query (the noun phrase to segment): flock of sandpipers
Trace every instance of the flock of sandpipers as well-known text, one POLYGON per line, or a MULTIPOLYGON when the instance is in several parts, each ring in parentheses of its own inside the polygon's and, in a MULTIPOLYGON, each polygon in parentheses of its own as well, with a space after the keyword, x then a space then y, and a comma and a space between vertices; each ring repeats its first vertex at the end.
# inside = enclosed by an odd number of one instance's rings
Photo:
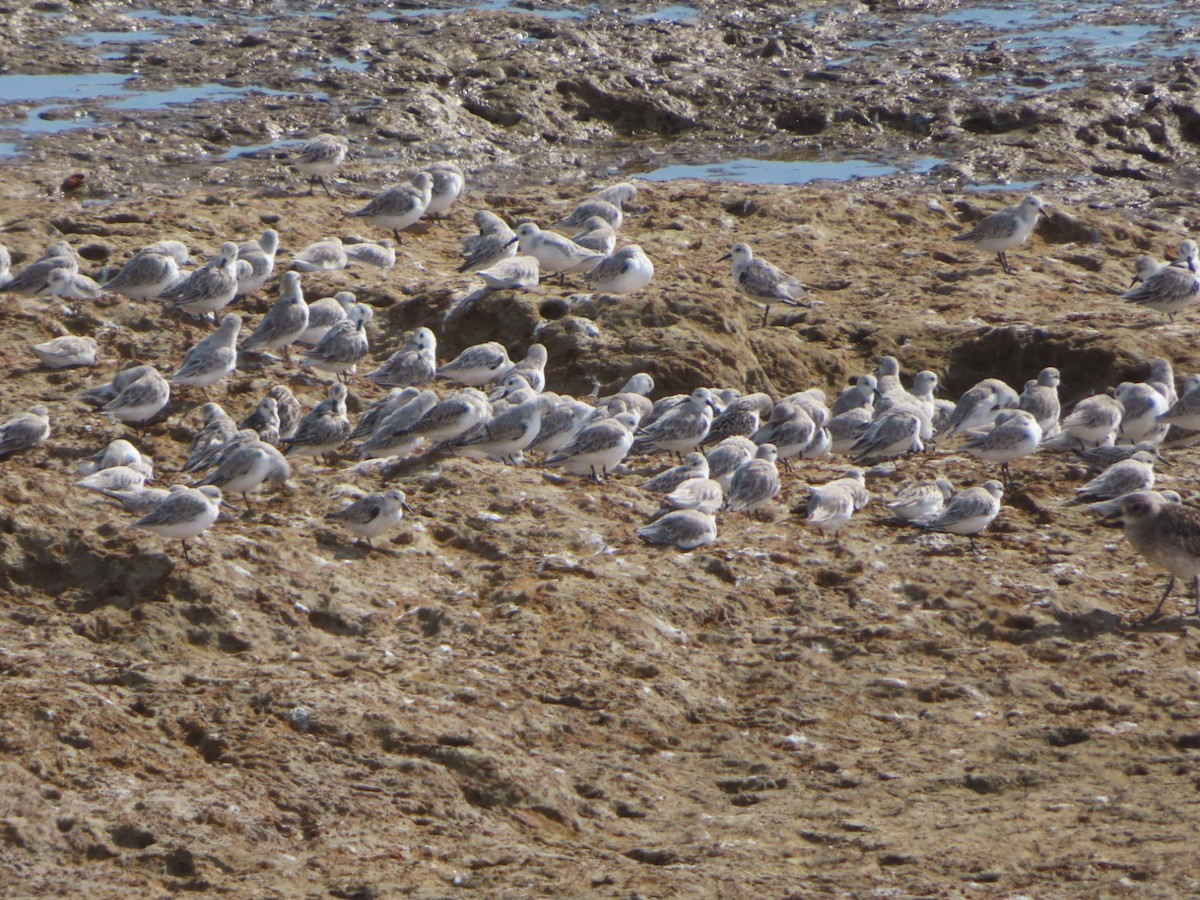
MULTIPOLYGON (((422 326, 364 377, 386 391, 352 424, 347 413, 347 380, 370 353, 366 329, 373 310, 346 291, 308 303, 302 293, 301 274, 356 265, 391 270, 405 229, 446 212, 465 190, 464 174, 454 163, 435 163, 348 215, 394 234, 376 243, 323 240, 296 251, 279 280, 278 299, 240 344, 242 316, 225 312, 215 330, 192 347, 169 376, 154 365, 133 365, 77 399, 136 429, 161 417, 175 387, 211 388, 248 358, 288 366, 297 344, 301 363, 333 379, 325 398, 306 414, 288 386, 277 384, 238 422, 216 402, 207 402, 180 472, 196 476, 191 486, 152 488, 153 463, 128 440, 118 438, 82 464, 79 483, 141 516, 132 525, 185 543, 215 524, 226 495, 249 495, 288 482, 291 458, 324 456, 329 463, 353 440, 363 461, 425 453, 480 457, 511 465, 532 461, 599 481, 624 472, 628 454, 669 453, 678 462, 640 485, 662 498, 659 510, 638 536, 689 551, 717 540, 717 516, 753 512, 768 506, 781 490, 780 466, 835 454, 867 466, 918 453, 960 436, 958 450, 1000 465, 1000 478, 956 492, 944 478, 914 481, 886 504, 895 517, 925 529, 976 538, 998 516, 1012 463, 1038 452, 1074 452, 1096 467, 1099 474, 1075 493, 1102 514, 1121 516, 1131 546, 1172 577, 1190 577, 1200 616, 1200 514, 1172 492, 1153 492, 1160 448, 1200 443, 1200 377, 1191 376, 1179 395, 1169 361, 1154 359, 1148 378, 1081 401, 1064 416, 1058 399, 1059 371, 1049 366, 1019 392, 996 378, 979 382, 954 403, 936 399, 937 374, 920 371, 905 389, 896 359, 887 356, 832 401, 818 388, 778 398, 711 387, 653 400, 654 379, 639 372, 611 396, 580 398, 547 392, 546 349, 536 343, 517 361, 498 343, 477 344, 439 366, 435 333, 422 326), (430 388, 440 381, 459 389, 439 395, 430 388)), ((596 294, 631 295, 652 283, 655 266, 637 244, 617 244, 636 186, 624 182, 600 190, 554 226, 569 235, 481 210, 473 215, 478 232, 461 240, 462 270, 476 272, 488 290, 530 290, 543 276, 579 274, 596 294)), ((265 289, 275 274, 280 234, 269 228, 256 241, 226 242, 214 258, 189 273, 190 250, 180 241, 164 240, 142 249, 102 285, 82 274, 72 245, 62 241, 11 276, 9 252, 0 244, 0 293, 50 295, 81 303, 109 294, 212 320, 240 297, 265 289)), ((1129 302, 1172 316, 1200 298, 1197 246, 1188 239, 1174 263, 1138 257, 1129 302)), ((808 288, 738 242, 729 251, 734 289, 763 305, 763 327, 773 304, 806 305, 808 288)), ((1012 271, 1006 254, 1030 237, 1046 204, 1031 195, 954 237, 996 254, 1004 271, 1012 271)), ((829 484, 811 486, 806 519, 833 538, 871 498, 864 470, 855 464, 829 484)), ((401 489, 368 494, 329 516, 369 543, 396 526, 408 506, 401 489)), ((328 178, 346 159, 347 141, 322 134, 294 154, 294 168, 332 196, 328 178)), ((0 425, 0 459, 35 448, 51 435, 51 411, 43 404, 0 425)), ((41 363, 51 369, 94 365, 99 347, 94 338, 69 334, 32 347, 41 363)))

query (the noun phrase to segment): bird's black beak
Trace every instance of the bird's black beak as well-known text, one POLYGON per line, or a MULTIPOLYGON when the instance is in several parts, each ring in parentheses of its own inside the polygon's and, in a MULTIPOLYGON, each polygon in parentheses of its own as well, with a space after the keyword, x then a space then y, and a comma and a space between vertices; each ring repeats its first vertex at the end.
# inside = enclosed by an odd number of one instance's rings
POLYGON ((413 515, 417 514, 415 510, 406 502, 402 501, 401 505, 404 510, 408 513, 413 515))
POLYGON ((731 252, 722 256, 717 260, 718 262, 728 260, 733 256, 731 252))
POLYGON ((519 240, 515 235, 512 239, 507 242, 504 246, 506 247, 510 246, 514 243, 515 243, 519 240))

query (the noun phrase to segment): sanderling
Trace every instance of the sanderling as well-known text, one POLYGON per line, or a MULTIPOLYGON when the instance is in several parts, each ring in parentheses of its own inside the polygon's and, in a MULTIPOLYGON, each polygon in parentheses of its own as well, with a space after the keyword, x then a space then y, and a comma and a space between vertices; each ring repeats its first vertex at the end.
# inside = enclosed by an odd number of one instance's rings
POLYGON ((431 444, 441 441, 449 441, 462 435, 479 423, 488 421, 491 416, 491 407, 486 396, 474 388, 467 388, 445 398, 431 407, 417 420, 402 430, 394 432, 391 436, 392 441, 402 437, 412 440, 423 438, 431 444))
POLYGON ((153 465, 151 460, 145 456, 129 441, 122 439, 115 439, 91 457, 77 464, 77 473, 85 476, 98 472, 104 469, 123 466, 131 468, 138 472, 146 479, 153 478, 153 465))
POLYGON ((406 502, 406 494, 398 489, 385 492, 368 494, 341 510, 327 514, 325 519, 342 523, 353 533, 366 541, 368 547, 373 547, 371 541, 397 525, 401 520, 405 510, 412 511, 406 502))
POLYGON ((662 497, 662 504, 658 513, 660 515, 672 510, 692 509, 710 515, 715 515, 721 508, 724 502, 724 494, 721 484, 709 478, 691 478, 681 483, 673 490, 662 497))
POLYGON ((654 390, 655 383, 652 376, 644 372, 639 372, 630 377, 617 393, 604 397, 598 397, 595 404, 596 409, 611 415, 627 410, 636 410, 641 418, 647 418, 654 405, 648 398, 649 393, 654 390))
POLYGON ((953 414, 955 404, 950 401, 940 398, 935 398, 933 413, 931 421, 931 431, 935 435, 946 428, 953 414))
POLYGON ((841 528, 850 521, 853 513, 865 507, 870 499, 862 470, 854 468, 845 471, 845 476, 818 487, 811 487, 807 510, 807 521, 827 534, 837 535, 841 528))
POLYGON ((1156 384, 1123 382, 1115 389, 1115 397, 1122 406, 1122 416, 1117 435, 1118 442, 1133 444, 1145 440, 1161 440, 1166 434, 1167 424, 1157 420, 1169 410, 1170 404, 1161 386, 1156 384))
POLYGON ((385 238, 377 242, 364 242, 343 247, 349 260, 386 271, 390 271, 396 263, 395 241, 391 238, 385 238))
POLYGON ((244 443, 225 457, 212 473, 196 483, 197 487, 213 485, 228 493, 241 493, 248 512, 253 511, 248 495, 260 489, 268 480, 274 485, 284 484, 290 474, 290 466, 278 450, 264 441, 257 440, 244 443))
POLYGON ((975 536, 987 528, 999 514, 1004 488, 1000 481, 990 480, 979 486, 972 487, 955 494, 939 515, 923 527, 930 530, 968 536, 973 550, 975 546, 975 536))
POLYGON ((571 240, 581 247, 608 257, 614 252, 616 244, 616 232, 609 223, 599 216, 593 216, 584 223, 581 230, 571 236, 571 240))
POLYGON ((200 409, 200 415, 204 415, 204 423, 192 437, 191 443, 187 444, 187 460, 184 464, 183 472, 193 472, 192 462, 201 456, 224 445, 236 432, 240 426, 236 425, 219 403, 205 403, 200 409))
POLYGON ((808 289, 798 280, 786 274, 770 263, 754 256, 750 247, 744 243, 735 243, 727 254, 717 261, 732 259, 732 273, 735 289, 764 305, 764 316, 760 327, 766 327, 771 303, 782 303, 792 306, 806 305, 802 302, 808 295, 808 289))
POLYGON ((756 451, 755 458, 744 463, 733 473, 724 508, 731 512, 750 512, 764 507, 779 493, 781 486, 776 461, 776 449, 773 444, 767 443, 759 446, 756 451))
POLYGON ((341 377, 367 355, 369 344, 365 329, 366 322, 369 317, 358 315, 342 319, 332 326, 316 346, 303 354, 302 363, 341 377))
POLYGON ((516 245, 511 242, 515 234, 505 221, 491 211, 481 210, 474 214, 473 221, 479 231, 479 235, 471 235, 461 240, 461 255, 464 261, 457 271, 462 272, 489 267, 502 259, 515 255, 517 251, 516 245))
POLYGON ((493 413, 501 411, 524 402, 538 395, 523 375, 514 373, 506 376, 499 386, 489 394, 488 399, 492 402, 493 413))
POLYGON ((290 161, 293 166, 300 174, 309 178, 310 184, 309 196, 315 192, 315 182, 320 182, 329 197, 334 196, 325 178, 334 172, 344 161, 349 148, 347 140, 343 137, 326 133, 322 133, 299 148, 290 161))
POLYGON ((1109 395, 1098 395, 1081 400, 1074 408, 1070 414, 1063 418, 1060 424, 1061 428, 1082 443, 1083 447, 1094 447, 1106 442, 1110 435, 1115 435, 1122 419, 1123 409, 1119 401, 1109 395))
POLYGON ((1076 502, 1094 502, 1113 498, 1136 491, 1149 490, 1154 486, 1155 480, 1154 463, 1158 456, 1144 451, 1137 451, 1128 458, 1114 463, 1107 468, 1098 476, 1075 490, 1076 502))
POLYGON ((44 288, 51 273, 56 269, 63 268, 74 274, 78 271, 78 260, 71 246, 63 240, 52 245, 47 254, 24 267, 18 274, 0 283, 0 293, 15 293, 29 295, 35 294, 44 288))
MULTIPOLYGON (((172 491, 156 488, 148 488, 143 486, 120 491, 104 490, 98 493, 121 506, 126 512, 139 516, 145 516, 152 512, 172 491)), ((181 485, 176 488, 182 489, 181 485)))
POLYGON ((280 428, 279 405, 276 399, 270 396, 265 396, 258 403, 253 411, 238 424, 238 429, 249 429, 255 431, 261 441, 273 446, 277 445, 281 442, 280 428))
POLYGON ((1158 272, 1164 265, 1152 256, 1144 254, 1137 256, 1134 261, 1134 274, 1130 283, 1129 287, 1132 288, 1139 283, 1143 282, 1148 278, 1158 272))
POLYGON ((366 375, 368 379, 384 387, 402 387, 413 386, 421 388, 433 381, 436 371, 436 339, 433 332, 425 327, 417 327, 408 338, 403 348, 394 353, 376 369, 366 375))
MULTIPOLYGON (((759 432, 762 417, 771 415, 776 405, 766 393, 757 392, 737 399, 724 408, 714 419, 705 440, 705 444, 714 444, 734 435, 751 436, 759 432)), ((758 443, 772 442, 779 446, 772 438, 764 436, 758 443)), ((798 408, 785 405, 785 411, 791 411, 798 408)))
POLYGON ((288 386, 280 384, 271 388, 267 395, 277 401, 277 406, 280 422, 280 439, 293 437, 302 419, 302 412, 300 404, 288 386))
POLYGON ((249 241, 238 244, 238 295, 250 295, 268 281, 274 271, 276 253, 279 245, 279 235, 275 229, 267 229, 258 240, 249 241))
POLYGON ((170 378, 170 383, 176 385, 188 385, 201 388, 206 388, 216 383, 236 369, 237 355, 236 341, 241 327, 241 317, 234 313, 223 317, 217 330, 194 345, 186 354, 179 368, 170 378))
POLYGON ((878 397, 881 398, 895 391, 904 389, 900 380, 900 363, 894 356, 886 355, 878 358, 875 373, 878 397))
POLYGON ((1009 466, 1011 462, 1033 454, 1041 443, 1043 432, 1033 415, 1023 410, 1006 409, 999 413, 991 430, 974 436, 962 445, 961 449, 983 460, 1001 463, 1002 480, 1007 487, 1011 487, 1009 466))
POLYGON ((619 230, 623 220, 623 215, 620 207, 607 199, 591 199, 581 203, 568 215, 553 225, 554 228, 578 228, 584 225, 590 218, 599 217, 609 224, 614 230, 619 230))
POLYGON ((647 543, 672 545, 681 550, 691 550, 714 542, 718 536, 714 516, 695 509, 684 509, 671 512, 649 524, 637 529, 636 534, 647 543))
POLYGON ((77 272, 79 259, 70 243, 65 240, 60 240, 50 245, 47 249, 35 262, 42 263, 62 258, 67 261, 58 266, 66 268, 73 272, 77 272))
POLYGON ((1189 430, 1200 430, 1200 376, 1192 375, 1185 380, 1183 393, 1177 399, 1166 411, 1159 415, 1158 421, 1189 430))
POLYGON ((545 346, 539 343, 530 345, 524 357, 513 365, 511 369, 504 376, 519 375, 525 378, 530 387, 536 392, 540 392, 545 389, 545 372, 548 356, 545 346))
POLYGON ((389 413, 382 419, 365 442, 358 447, 360 459, 380 458, 405 454, 423 440, 421 435, 410 435, 410 428, 438 403, 438 398, 431 390, 425 390, 420 392, 408 402, 389 413))
POLYGON ((592 421, 599 415, 596 409, 581 401, 570 398, 560 398, 551 412, 543 416, 542 425, 534 441, 527 449, 550 455, 568 445, 588 423, 592 421))
POLYGON ((630 244, 607 257, 583 277, 592 289, 603 294, 626 294, 635 293, 647 287, 653 279, 655 270, 653 263, 646 255, 639 245, 630 244))
POLYGON ((392 230, 398 243, 403 243, 400 232, 416 223, 425 212, 431 199, 433 181, 427 172, 419 172, 412 178, 411 183, 394 186, 385 190, 361 209, 347 214, 348 217, 362 218, 376 227, 392 230))
POLYGON ((104 292, 116 293, 135 300, 152 300, 157 299, 172 286, 181 281, 177 260, 171 254, 141 251, 128 260, 117 274, 101 286, 104 292))
POLYGON ((720 485, 723 491, 728 493, 734 473, 743 464, 753 459, 758 447, 751 439, 740 436, 734 436, 725 439, 707 452, 706 457, 709 467, 709 477, 720 485))
POLYGON ((382 423, 391 413, 409 403, 421 393, 418 388, 412 386, 403 388, 392 388, 386 394, 375 401, 361 414, 356 422, 349 439, 354 440, 370 436, 378 425, 382 423))
POLYGON ((133 523, 131 527, 149 530, 165 538, 180 540, 185 560, 190 563, 186 541, 197 536, 214 524, 218 517, 222 500, 220 488, 213 486, 206 486, 196 489, 187 488, 171 492, 147 515, 133 523))
POLYGON ((922 422, 920 416, 906 409, 896 409, 872 421, 846 452, 859 461, 882 460, 913 452, 919 453, 925 449, 921 438, 922 422))
POLYGON ((220 254, 207 264, 191 273, 187 279, 163 292, 159 298, 170 301, 169 308, 182 310, 196 316, 217 312, 232 302, 238 292, 238 283, 236 266, 238 250, 237 244, 227 241, 222 247, 220 254))
POLYGON ((282 349, 286 358, 290 357, 288 347, 298 340, 309 329, 309 308, 303 297, 300 276, 297 272, 285 272, 282 277, 279 298, 258 324, 251 335, 246 339, 241 348, 242 352, 260 352, 273 349, 282 349))
POLYGON ((1058 391, 1061 380, 1058 368, 1048 367, 1041 370, 1036 380, 1028 382, 1018 400, 1018 408, 1030 413, 1035 419, 1045 435, 1057 427, 1061 413, 1061 408, 1058 391))
POLYGON ((101 469, 84 477, 75 483, 76 485, 95 492, 114 491, 124 491, 142 487, 146 480, 143 473, 128 466, 120 465, 101 469))
POLYGON ((68 335, 31 346, 40 362, 48 368, 57 369, 84 366, 90 366, 95 363, 98 347, 97 343, 92 337, 68 335))
POLYGON ((636 197, 638 190, 635 184, 627 182, 621 182, 601 189, 593 195, 593 199, 605 201, 613 204, 622 209, 625 204, 629 203, 636 197))
MULTIPOLYGON (((1120 516, 1120 507, 1126 498, 1137 492, 1131 492, 1112 499, 1089 504, 1086 511, 1104 520, 1106 526, 1120 527, 1121 523, 1113 520, 1120 516)), ((1183 503, 1183 496, 1176 491, 1170 490, 1153 491, 1165 501, 1171 503, 1183 503)))
POLYGON ((1160 385, 1169 403, 1174 404, 1178 398, 1175 387, 1175 382, 1172 364, 1167 359, 1160 357, 1155 357, 1150 364, 1150 372, 1146 379, 1147 383, 1160 385))
POLYGON ((190 442, 182 472, 189 472, 208 467, 201 464, 206 456, 223 446, 238 430, 233 421, 218 403, 209 402, 200 407, 203 418, 203 425, 193 436, 190 442))
MULTIPOLYGON (((158 370, 149 366, 135 367, 141 371, 139 377, 127 383, 111 400, 101 407, 101 411, 127 424, 136 425, 144 424, 155 417, 167 404, 170 398, 170 385, 158 370)), ((114 379, 113 385, 117 385, 117 379, 114 379)))
POLYGON ((918 482, 901 491, 894 500, 885 504, 900 520, 919 525, 925 525, 936 519, 942 512, 946 503, 950 500, 953 494, 953 486, 947 479, 939 477, 932 481, 918 482))
POLYGON ((540 274, 540 264, 536 257, 528 255, 520 255, 500 259, 487 268, 477 270, 475 274, 483 278, 488 289, 497 290, 516 290, 527 291, 539 284, 540 274))
POLYGON ((336 382, 329 388, 328 397, 315 407, 301 422, 295 435, 282 441, 286 446, 286 456, 317 456, 330 453, 338 448, 347 440, 352 429, 346 410, 347 391, 344 385, 336 382))
POLYGON ((336 237, 315 242, 308 245, 292 257, 291 267, 302 272, 310 272, 336 270, 344 269, 348 265, 349 259, 345 248, 340 239, 336 237))
POLYGON ((587 273, 602 261, 603 255, 579 246, 564 236, 551 231, 543 231, 536 223, 526 222, 518 226, 512 239, 518 245, 520 254, 536 256, 541 270, 549 274, 558 274, 561 280, 565 280, 565 275, 571 273, 587 273))
POLYGON ((536 395, 515 406, 510 408, 484 423, 479 423, 458 437, 441 442, 431 447, 431 452, 448 451, 457 455, 479 458, 490 457, 514 464, 518 456, 532 444, 540 430, 542 417, 553 408, 553 399, 544 395, 536 395))
POLYGON ((910 392, 902 389, 893 390, 881 395, 875 407, 875 415, 877 419, 894 412, 911 412, 919 417, 921 424, 919 435, 923 441, 933 438, 933 417, 937 407, 933 394, 938 382, 937 375, 931 371, 925 370, 915 374, 913 387, 910 392))
POLYGON ((50 433, 49 413, 47 407, 40 405, 31 408, 29 412, 17 415, 0 425, 0 458, 6 458, 14 454, 32 449, 47 439, 50 433))
POLYGON ((832 435, 825 422, 817 423, 818 427, 809 442, 801 452, 802 458, 810 460, 819 459, 830 454, 832 450, 832 435))
POLYGON ((690 401, 690 394, 677 394, 659 398, 651 403, 649 409, 645 409, 645 404, 639 404, 636 410, 640 416, 640 427, 644 429, 653 426, 657 421, 690 401))
POLYGON ((633 429, 637 423, 637 415, 624 411, 613 417, 606 417, 593 421, 583 428, 570 443, 545 459, 542 465, 550 467, 561 467, 571 474, 590 475, 597 484, 620 464, 628 453, 633 443, 633 429))
POLYGON ((777 406, 781 404, 786 407, 799 408, 806 411, 818 429, 825 427, 832 416, 827 402, 827 398, 823 390, 814 388, 806 391, 791 394, 782 398, 777 406))
POLYGON ((169 239, 155 242, 143 248, 134 255, 155 254, 171 257, 178 266, 190 264, 191 260, 190 251, 182 241, 169 239))
POLYGON ((841 455, 848 454, 851 448, 866 432, 873 420, 873 407, 859 407, 848 410, 833 417, 828 423, 828 428, 831 438, 831 452, 841 455))
POLYGON ((1098 443, 1089 443, 1080 440, 1067 431, 1060 427, 1044 437, 1040 450, 1053 453, 1076 453, 1081 450, 1114 445, 1115 441, 1115 431, 1108 434, 1098 443))
POLYGON ((436 221, 440 219, 440 214, 448 209, 462 194, 465 189, 465 177, 460 167, 452 162, 445 161, 432 164, 424 171, 430 176, 431 182, 429 200, 422 214, 436 221))
POLYGON ((942 431, 936 432, 939 436, 952 437, 956 435, 991 423, 1001 409, 1017 407, 1020 398, 1007 384, 998 379, 988 378, 978 383, 963 394, 955 405, 954 410, 942 431))
POLYGON ((716 405, 709 388, 701 387, 692 392, 689 398, 670 412, 637 432, 637 441, 632 448, 634 453, 645 453, 658 449, 680 454, 694 450, 703 443, 711 425, 716 405))
POLYGON ((489 342, 471 346, 461 352, 454 360, 439 368, 436 372, 437 377, 446 378, 471 387, 479 387, 502 377, 514 367, 508 355, 506 348, 498 342, 489 342))
POLYGON ((218 467, 231 454, 240 447, 260 439, 258 433, 252 429, 244 428, 237 431, 222 443, 217 446, 211 446, 208 450, 189 457, 181 471, 191 473, 203 472, 218 467))
POLYGON ((831 417, 839 415, 852 409, 867 407, 873 408, 877 394, 877 380, 873 374, 862 374, 855 377, 854 383, 840 392, 830 410, 831 417))
POLYGON ((1126 444, 1075 450, 1075 455, 1087 462, 1090 469, 1097 472, 1101 472, 1114 464, 1130 458, 1136 453, 1145 452, 1157 461, 1162 461, 1158 446, 1149 442, 1141 442, 1132 445, 1126 444))
POLYGON ((1184 240, 1180 247, 1181 258, 1171 265, 1164 266, 1145 278, 1142 283, 1123 294, 1123 299, 1142 307, 1166 314, 1171 322, 1177 313, 1200 298, 1200 250, 1193 240, 1184 240))
POLYGON ((50 295, 72 300, 90 300, 99 298, 103 292, 100 286, 91 278, 60 267, 49 271, 45 284, 35 292, 38 296, 50 295))
POLYGON ((82 401, 96 408, 102 407, 113 399, 128 386, 151 370, 152 366, 138 365, 122 370, 116 374, 111 382, 101 384, 83 391, 79 396, 82 401))
POLYGON ((1028 195, 1022 202, 986 216, 967 232, 955 236, 953 240, 973 243, 984 251, 996 253, 1005 273, 1014 274, 1007 260, 1006 252, 1023 244, 1033 231, 1045 206, 1044 202, 1035 195, 1028 195))
MULTIPOLYGON (((789 466, 788 460, 804 451, 819 429, 809 410, 802 406, 792 403, 780 402, 771 409, 769 421, 750 434, 751 440, 758 444, 771 443, 775 445, 780 461, 789 466)), ((824 415, 821 410, 818 415, 824 415)))
POLYGON ((302 343, 316 345, 325 337, 331 327, 341 320, 346 318, 349 312, 355 309, 357 305, 354 294, 348 291, 339 292, 333 297, 325 297, 308 304, 308 327, 297 340, 302 343))
POLYGON ((639 487, 644 490, 657 493, 670 493, 683 482, 690 479, 699 478, 707 479, 709 475, 709 466, 707 458, 701 453, 693 451, 685 456, 681 464, 668 469, 641 483, 639 487))
POLYGON ((1200 617, 1200 511, 1185 505, 1171 502, 1155 492, 1141 491, 1125 497, 1121 504, 1120 515, 1123 521, 1125 536, 1134 549, 1150 563, 1166 570, 1170 576, 1166 589, 1155 608, 1146 618, 1150 620, 1158 616, 1165 601, 1173 589, 1176 577, 1191 578, 1194 598, 1194 613, 1200 617))

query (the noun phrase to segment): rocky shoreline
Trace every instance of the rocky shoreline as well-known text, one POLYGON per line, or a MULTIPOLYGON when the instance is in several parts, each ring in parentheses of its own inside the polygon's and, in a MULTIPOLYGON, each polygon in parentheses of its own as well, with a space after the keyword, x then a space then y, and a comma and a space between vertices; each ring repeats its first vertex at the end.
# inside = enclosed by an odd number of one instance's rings
MULTIPOLYGON (((718 543, 688 554, 645 547, 633 534, 658 502, 634 486, 665 463, 645 457, 605 485, 471 459, 417 459, 382 478, 306 462, 253 516, 224 518, 194 547, 195 566, 72 485, 78 460, 130 431, 72 401, 79 391, 135 359, 173 365, 208 328, 130 301, 67 304, 3 295, 0 406, 5 418, 40 401, 52 405, 53 433, 43 448, 0 464, 0 853, 0 872, 25 895, 166 896, 194 890, 269 897, 600 896, 1107 896, 1132 889, 1163 898, 1196 893, 1186 821, 1200 777, 1196 621, 1174 612, 1151 628, 1136 624, 1161 592, 1162 576, 1067 500, 1088 475, 1077 460, 1041 455, 1016 466, 1019 484, 980 546, 897 527, 879 502, 921 472, 977 485, 996 470, 949 448, 869 474, 873 502, 832 546, 802 524, 807 488, 840 474, 838 459, 798 466, 766 515, 722 517, 718 543), (323 520, 343 488, 403 487, 416 512, 373 554, 323 520), (28 346, 64 332, 97 338, 100 368, 39 370, 28 346)), ((112 30, 115 4, 45 2, 0 16, 3 72, 135 71, 147 90, 210 83, 284 91, 133 114, 84 102, 100 125, 45 135, 0 165, 0 237, 19 265, 63 237, 93 275, 160 237, 182 239, 200 257, 273 226, 281 233, 280 266, 310 240, 383 237, 343 215, 381 187, 441 158, 468 169, 468 194, 447 219, 406 234, 396 268, 306 275, 309 298, 349 287, 374 310, 371 359, 381 359, 414 327, 434 329, 443 362, 469 344, 496 339, 518 355, 537 339, 549 349, 548 388, 586 395, 648 370, 663 395, 708 384, 781 395, 815 386, 832 393, 887 353, 911 372, 934 369, 951 398, 987 375, 1019 386, 1046 364, 1062 370, 1064 403, 1144 374, 1150 357, 1167 357, 1181 374, 1200 370, 1191 311, 1169 325, 1120 301, 1136 254, 1168 255, 1196 226, 1195 59, 1154 54, 1139 72, 1087 57, 1047 61, 1035 47, 970 48, 990 33, 952 18, 918 35, 914 26, 959 8, 823 7, 810 17, 768 2, 735 14, 703 6, 690 23, 630 22, 644 3, 570 20, 505 11, 410 18, 387 6, 322 19, 291 5, 247 3, 105 61, 85 46, 59 53, 63 31, 112 30), (940 158, 929 172, 805 186, 645 180, 622 233, 655 260, 656 280, 642 295, 598 305, 572 284, 478 296, 478 279, 454 271, 473 209, 554 222, 594 188, 665 164, 812 155, 893 162, 940 158), (1013 258, 1014 276, 951 237, 1022 193, 967 190, 1003 179, 1038 182, 1052 213, 1013 258), (739 239, 805 280, 820 304, 771 316, 732 290, 723 254, 739 239), (321 132, 347 133, 353 150, 328 196, 316 194, 272 152, 219 159, 231 151, 321 132), (996 102, 989 74, 1032 91, 996 102)), ((133 437, 173 483, 205 397, 181 390, 162 422, 133 437)), ((270 366, 240 371, 214 391, 239 416, 273 383, 287 379, 309 406, 323 385, 270 366)), ((1195 502, 1195 449, 1174 452, 1162 482, 1195 502)), ((350 384, 355 411, 383 392, 361 379, 350 384)), ((1129 25, 1124 9, 1087 13, 1097 25, 1129 25)), ((1170 26, 1166 6, 1145 10, 1144 27, 1170 26)))

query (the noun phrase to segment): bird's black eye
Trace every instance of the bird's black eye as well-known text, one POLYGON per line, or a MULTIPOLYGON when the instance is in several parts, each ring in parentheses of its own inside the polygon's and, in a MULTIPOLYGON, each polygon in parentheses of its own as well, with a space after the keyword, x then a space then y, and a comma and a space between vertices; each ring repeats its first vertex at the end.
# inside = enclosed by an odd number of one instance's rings
POLYGON ((1146 504, 1137 501, 1136 503, 1130 504, 1129 511, 1135 514, 1140 514, 1146 512, 1148 508, 1146 504))

